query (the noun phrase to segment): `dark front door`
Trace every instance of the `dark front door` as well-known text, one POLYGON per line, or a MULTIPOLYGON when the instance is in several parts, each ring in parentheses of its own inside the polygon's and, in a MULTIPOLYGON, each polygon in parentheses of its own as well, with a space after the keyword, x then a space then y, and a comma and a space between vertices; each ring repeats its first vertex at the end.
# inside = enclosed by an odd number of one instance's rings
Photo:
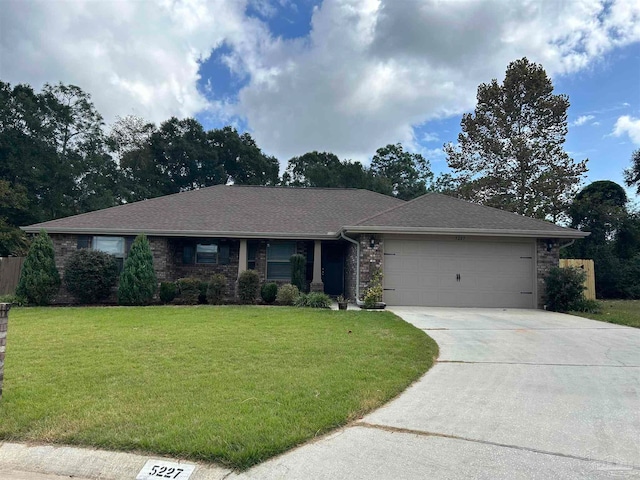
POLYGON ((324 292, 329 295, 335 296, 344 294, 344 275, 345 253, 345 248, 342 243, 323 243, 322 248, 322 280, 324 284, 324 292))

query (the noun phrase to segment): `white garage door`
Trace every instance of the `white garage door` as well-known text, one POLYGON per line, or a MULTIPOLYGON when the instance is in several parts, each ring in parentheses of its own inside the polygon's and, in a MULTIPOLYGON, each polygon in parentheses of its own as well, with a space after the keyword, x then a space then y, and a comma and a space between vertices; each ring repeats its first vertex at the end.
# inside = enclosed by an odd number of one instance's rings
POLYGON ((390 305, 413 305, 436 306, 534 308, 534 240, 523 242, 498 242, 494 240, 483 241, 466 237, 456 237, 459 239, 433 240, 384 239, 384 301, 390 305))

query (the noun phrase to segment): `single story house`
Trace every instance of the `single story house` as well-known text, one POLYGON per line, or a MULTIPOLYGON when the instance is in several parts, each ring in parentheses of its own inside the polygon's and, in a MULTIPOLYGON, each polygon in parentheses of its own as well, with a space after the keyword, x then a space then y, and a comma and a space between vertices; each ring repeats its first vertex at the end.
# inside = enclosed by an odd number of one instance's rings
MULTIPOLYGON (((158 281, 171 281, 184 277, 197 277, 206 280, 216 273, 224 273, 233 295, 238 275, 245 269, 256 269, 262 282, 289 283, 291 254, 300 253, 307 258, 307 279, 311 290, 360 299, 374 272, 381 271, 383 275, 384 301, 390 305, 406 305, 541 308, 543 304, 544 278, 550 267, 558 264, 560 248, 589 234, 543 221, 433 193, 406 202, 395 198, 361 189, 308 188, 220 185, 147 200, 23 227, 30 234, 45 228, 53 240, 57 265, 62 275, 64 264, 71 252, 79 248, 93 248, 111 253, 123 263, 133 238, 143 232, 150 240, 158 281)), ((57 302, 72 301, 62 289, 57 302)))

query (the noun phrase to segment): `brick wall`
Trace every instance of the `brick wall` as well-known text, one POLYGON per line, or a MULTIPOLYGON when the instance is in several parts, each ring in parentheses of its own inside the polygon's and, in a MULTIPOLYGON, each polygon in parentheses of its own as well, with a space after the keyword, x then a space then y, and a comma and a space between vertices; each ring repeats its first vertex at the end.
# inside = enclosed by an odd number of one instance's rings
POLYGON ((369 283, 373 274, 377 271, 383 269, 383 260, 384 246, 383 237, 380 235, 371 235, 368 234, 360 236, 360 251, 361 255, 360 268, 360 297, 369 286, 369 283), (371 241, 372 237, 374 241, 371 247, 371 241))
POLYGON ((186 264, 182 263, 184 245, 193 245, 197 241, 192 239, 173 238, 168 240, 168 273, 167 280, 174 281, 180 278, 192 277, 197 278, 203 281, 209 281, 214 274, 224 274, 227 280, 227 295, 230 300, 235 297, 238 274, 239 262, 239 249, 240 241, 235 239, 221 240, 229 245, 229 263, 224 265, 216 264, 186 264))
POLYGON ((552 267, 557 267, 559 264, 559 241, 556 239, 536 239, 537 263, 536 267, 537 295, 537 308, 544 308, 545 300, 544 301, 545 288, 545 284, 544 280, 552 267), (547 240, 551 240, 553 245, 550 251, 547 251, 547 240))
POLYGON ((345 262, 345 297, 352 301, 356 299, 356 280, 357 258, 357 249, 356 245, 349 243, 346 249, 345 262))
POLYGON ((0 400, 2 396, 4 366, 6 346, 6 342, 8 322, 8 316, 11 304, 5 303, 0 303, 0 400))

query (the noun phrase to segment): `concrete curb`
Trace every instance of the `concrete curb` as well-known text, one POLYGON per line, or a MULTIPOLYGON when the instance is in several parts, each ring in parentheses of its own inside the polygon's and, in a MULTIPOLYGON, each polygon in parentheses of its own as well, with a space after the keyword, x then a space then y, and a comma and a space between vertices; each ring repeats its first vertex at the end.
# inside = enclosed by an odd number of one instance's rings
POLYGON ((111 480, 135 479, 146 462, 151 459, 165 460, 197 466, 189 480, 221 480, 233 471, 218 466, 167 458, 159 456, 150 456, 128 453, 107 451, 87 448, 47 445, 30 445, 5 442, 0 444, 0 472, 20 471, 88 479, 111 480))

